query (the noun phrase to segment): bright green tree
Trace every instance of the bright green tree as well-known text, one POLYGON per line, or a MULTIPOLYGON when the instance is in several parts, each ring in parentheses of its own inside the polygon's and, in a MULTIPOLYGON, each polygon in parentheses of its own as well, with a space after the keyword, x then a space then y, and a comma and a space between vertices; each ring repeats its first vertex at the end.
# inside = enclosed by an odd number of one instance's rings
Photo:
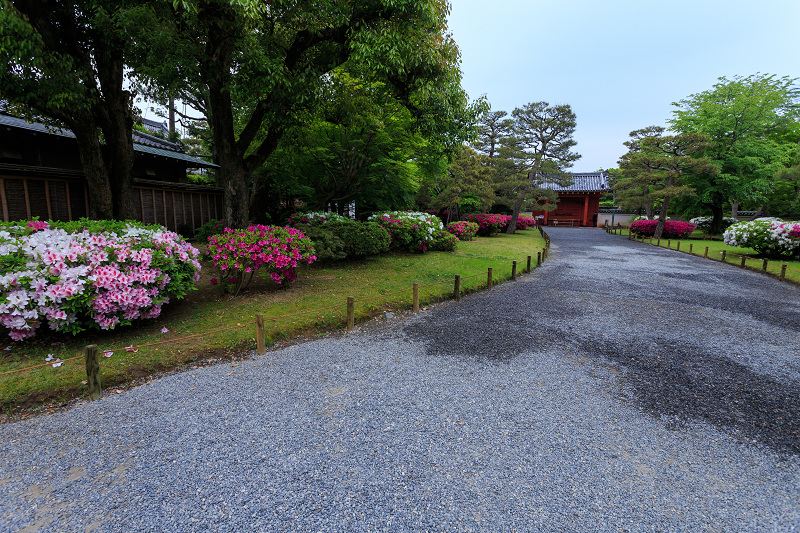
POLYGON ((134 36, 138 51, 131 64, 149 92, 164 99, 167 94, 175 95, 205 115, 212 130, 219 185, 224 188, 226 220, 235 225, 245 225, 256 185, 254 173, 274 153, 286 132, 312 119, 331 71, 346 64, 350 73, 369 82, 381 81, 413 115, 415 128, 453 150, 469 137, 480 108, 470 104, 460 85, 459 50, 446 31, 446 17, 450 8, 444 0, 365 0, 346 2, 331 0, 262 3, 257 1, 219 0, 204 1, 186 0, 174 3, 162 1, 128 19, 129 27, 141 29, 134 36))
POLYGON ((758 74, 746 77, 722 78, 710 90, 698 93, 672 104, 677 107, 669 124, 673 130, 682 133, 696 133, 708 135, 712 143, 705 153, 720 169, 716 174, 697 174, 690 181, 690 186, 696 190, 698 203, 713 214, 711 232, 719 232, 725 206, 732 203, 749 201, 763 203, 777 173, 789 163, 796 147, 798 127, 798 91, 795 79, 758 74))

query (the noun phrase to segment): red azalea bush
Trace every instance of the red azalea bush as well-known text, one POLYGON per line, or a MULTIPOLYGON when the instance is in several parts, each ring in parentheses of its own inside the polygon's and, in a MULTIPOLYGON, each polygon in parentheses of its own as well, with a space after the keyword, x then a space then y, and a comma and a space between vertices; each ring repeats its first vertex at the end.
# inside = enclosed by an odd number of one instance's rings
POLYGON ((491 236, 497 234, 508 226, 512 216, 495 214, 469 214, 464 218, 468 221, 477 223, 479 227, 478 233, 477 234, 481 236, 491 236))
POLYGON ((536 227, 536 222, 534 218, 529 216, 519 215, 517 222, 517 229, 524 230, 530 227, 536 227))
MULTIPOLYGON (((670 220, 666 220, 662 234, 662 238, 684 238, 689 236, 695 229, 695 225, 689 222, 670 220)), ((630 233, 646 236, 653 236, 659 220, 637 220, 630 224, 630 233)))
POLYGON ((464 221, 459 221, 457 222, 453 222, 447 225, 447 231, 455 236, 460 240, 465 241, 470 241, 477 235, 479 228, 478 224, 474 222, 464 221))
POLYGON ((310 264, 316 260, 311 240, 299 230, 289 227, 276 227, 260 225, 250 225, 246 230, 226 228, 223 233, 209 237, 206 253, 219 271, 223 286, 227 291, 230 286, 235 286, 235 295, 243 288, 245 275, 249 273, 248 286, 255 271, 263 267, 269 271, 270 278, 277 284, 296 279, 295 269, 300 261, 305 261, 310 264))

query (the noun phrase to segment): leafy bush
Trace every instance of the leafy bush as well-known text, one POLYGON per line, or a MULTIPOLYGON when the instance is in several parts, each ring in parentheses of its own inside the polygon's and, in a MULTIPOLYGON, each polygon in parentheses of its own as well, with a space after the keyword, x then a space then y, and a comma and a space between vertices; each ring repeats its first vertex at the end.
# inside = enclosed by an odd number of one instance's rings
POLYGON ((490 214, 470 214, 465 217, 466 220, 472 222, 477 223, 479 227, 478 234, 480 236, 490 236, 495 235, 507 227, 512 217, 508 215, 490 214))
POLYGON ((369 218, 388 230, 391 240, 391 247, 408 251, 416 251, 423 252, 431 246, 435 231, 444 229, 440 219, 430 214, 419 212, 405 212, 395 211, 393 212, 377 213, 369 218))
POLYGON ((277 284, 296 279, 295 269, 300 261, 305 261, 310 264, 316 260, 311 240, 300 231, 290 227, 285 228, 259 225, 251 225, 246 229, 237 229, 225 228, 222 234, 210 236, 206 253, 219 271, 224 290, 230 290, 236 294, 250 283, 255 272, 263 267, 269 272, 269 277, 277 284), (245 283, 246 274, 251 274, 245 283))
MULTIPOLYGON (((684 238, 689 236, 695 228, 693 224, 682 221, 666 220, 662 234, 662 238, 684 238)), ((644 220, 634 221, 630 226, 630 231, 635 234, 646 236, 653 236, 659 220, 644 220)))
POLYGON ((17 340, 33 337, 37 328, 46 320, 52 330, 74 335, 88 329, 112 329, 117 326, 130 325, 134 320, 155 318, 160 315, 162 306, 173 298, 184 298, 199 278, 200 265, 196 258, 200 253, 175 233, 158 226, 149 226, 131 221, 94 221, 84 219, 71 222, 13 222, 0 225, 0 289, 0 325, 8 329, 12 339, 17 340))
POLYGON ((299 213, 295 213, 289 217, 289 226, 296 226, 300 224, 319 225, 336 222, 350 222, 351 220, 334 212, 303 212, 299 213))
POLYGON ((785 222, 775 219, 758 219, 753 221, 739 222, 730 226, 723 234, 725 243, 732 246, 749 247, 754 249, 760 254, 772 257, 788 257, 800 255, 800 222, 785 222))
POLYGON ((293 226, 311 239, 316 257, 318 261, 333 261, 345 259, 347 255, 345 244, 342 239, 329 228, 321 225, 298 224, 293 226))
POLYGON ((534 218, 529 216, 519 215, 517 222, 517 229, 524 230, 530 227, 536 227, 536 222, 534 218))
POLYGON ((339 222, 327 223, 323 226, 342 241, 346 257, 359 257, 379 254, 389 250, 391 240, 388 231, 375 222, 367 222, 361 223, 355 221, 348 220, 339 222))
MULTIPOLYGON (((697 217, 691 219, 690 222, 696 226, 696 229, 709 233, 711 227, 712 217, 697 217)), ((721 228, 723 232, 729 227, 737 222, 736 218, 727 217, 723 217, 721 228)))
POLYGON ((222 233, 226 227, 225 221, 221 220, 212 219, 199 227, 195 232, 194 235, 196 239, 203 243, 207 242, 207 241, 210 236, 222 233))
POLYGON ((447 225, 447 231, 455 236, 460 240, 465 241, 471 241, 477 234, 479 228, 477 223, 466 221, 460 221, 456 222, 453 222, 447 225))
POLYGON ((432 242, 429 249, 433 251, 444 251, 451 252, 455 250, 460 239, 455 235, 445 230, 435 230, 432 242))

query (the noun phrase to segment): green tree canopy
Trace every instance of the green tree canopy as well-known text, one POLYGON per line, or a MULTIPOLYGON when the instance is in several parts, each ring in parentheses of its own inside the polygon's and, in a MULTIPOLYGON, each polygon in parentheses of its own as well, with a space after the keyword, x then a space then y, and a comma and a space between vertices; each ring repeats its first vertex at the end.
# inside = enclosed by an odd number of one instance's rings
POLYGON ((677 107, 669 124, 673 131, 690 134, 706 134, 712 142, 705 153, 720 169, 716 174, 697 174, 691 181, 691 187, 697 191, 697 199, 703 207, 711 210, 713 216, 712 231, 719 231, 726 203, 746 201, 764 202, 773 182, 775 175, 790 162, 798 139, 798 90, 795 79, 758 74, 746 77, 722 78, 710 90, 698 93, 672 104, 677 107))
POLYGON ((184 100, 205 115, 212 131, 219 184, 224 188, 226 219, 236 226, 247 222, 254 182, 253 175, 279 146, 279 141, 288 130, 311 121, 331 72, 344 64, 354 77, 370 82, 382 82, 411 113, 415 128, 437 143, 454 150, 472 135, 472 129, 482 106, 470 103, 460 86, 459 50, 445 30, 449 5, 443 0, 364 0, 349 2, 326 0, 263 3, 251 1, 217 0, 206 2, 187 0, 180 2, 158 2, 126 19, 138 44, 132 65, 149 93, 164 98, 169 93, 184 100))

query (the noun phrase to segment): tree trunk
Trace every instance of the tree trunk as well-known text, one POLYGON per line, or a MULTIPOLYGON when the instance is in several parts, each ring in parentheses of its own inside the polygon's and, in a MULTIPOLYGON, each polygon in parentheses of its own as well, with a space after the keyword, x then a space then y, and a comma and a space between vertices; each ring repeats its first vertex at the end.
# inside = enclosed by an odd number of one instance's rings
POLYGON ((659 215, 659 219, 654 232, 653 238, 660 239, 662 235, 665 226, 666 218, 667 211, 670 198, 666 196, 662 201, 662 203, 659 215))
POLYGON ((739 205, 738 201, 734 200, 732 203, 731 212, 731 218, 736 218, 738 214, 739 206, 739 205))
POLYGON ((521 192, 514 204, 512 216, 506 231, 507 234, 514 234, 516 230, 517 222, 522 207, 523 201, 523 195, 521 192))
POLYGON ((712 219, 709 231, 713 235, 717 235, 721 233, 721 229, 723 220, 723 210, 722 203, 721 199, 717 198, 713 198, 710 206, 712 213, 712 219))
POLYGON ((78 121, 70 127, 76 137, 80 159, 87 182, 89 200, 89 219, 113 219, 113 212, 112 192, 110 187, 108 170, 103 155, 103 150, 97 134, 97 129, 91 121, 78 121))

